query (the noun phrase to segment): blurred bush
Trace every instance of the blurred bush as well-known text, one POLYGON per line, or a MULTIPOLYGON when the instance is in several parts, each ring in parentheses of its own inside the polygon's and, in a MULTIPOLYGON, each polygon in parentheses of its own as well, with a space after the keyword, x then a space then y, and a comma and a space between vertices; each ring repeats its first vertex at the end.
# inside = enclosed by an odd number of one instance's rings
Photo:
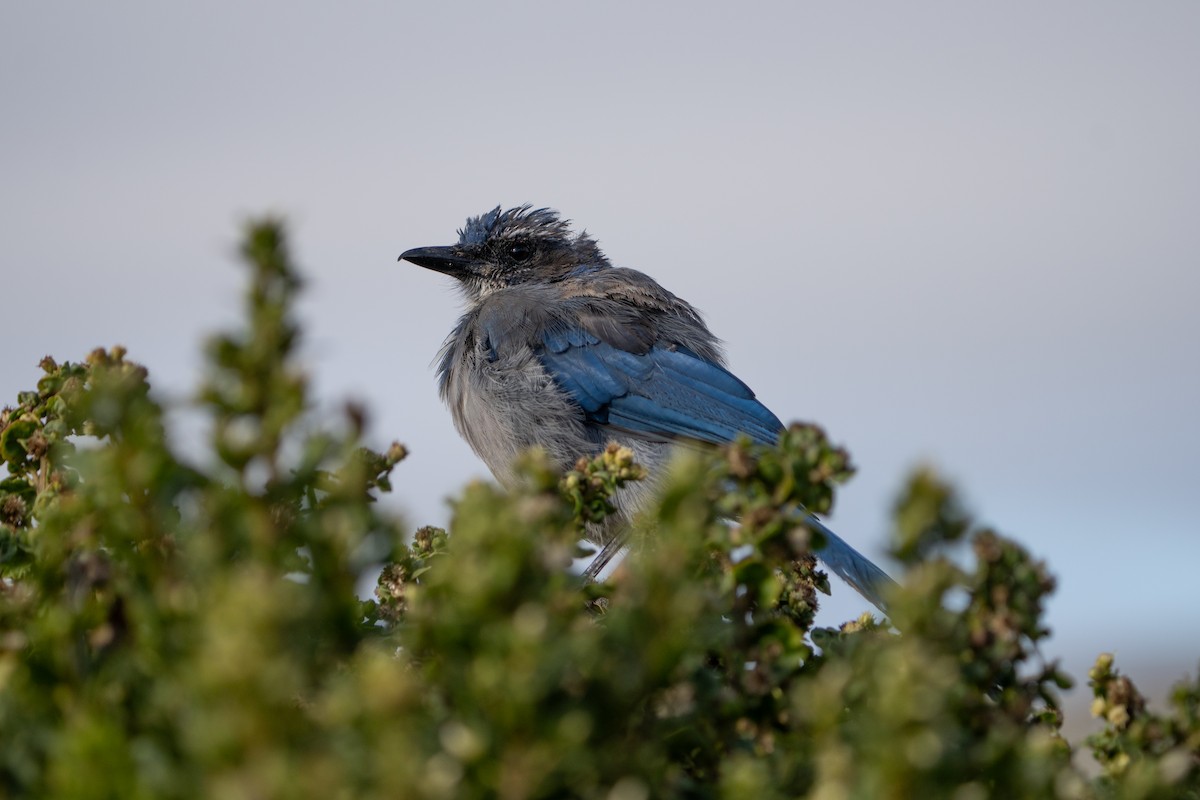
POLYGON ((412 534, 373 503, 406 453, 399 444, 380 454, 359 445, 364 413, 352 406, 338 419, 321 419, 309 408, 291 304, 299 286, 280 223, 267 220, 248 226, 242 248, 250 279, 244 328, 212 339, 200 404, 212 420, 210 449, 197 465, 173 449, 145 372, 119 348, 94 351, 82 364, 42 360, 43 378, 0 416, 0 696, 0 796, 90 798, 791 797, 839 798, 1200 797, 1200 681, 1179 686, 1166 713, 1150 712, 1134 685, 1103 655, 1090 676, 1103 729, 1086 743, 1096 762, 1090 772, 1059 734, 1058 691, 1069 679, 1039 655, 1044 602, 1055 585, 1045 566, 1012 541, 972 522, 949 487, 930 471, 911 476, 896 507, 893 554, 905 570, 889 626, 866 615, 835 630, 812 627, 826 578, 808 552, 814 532, 796 526, 798 504, 823 512, 851 470, 848 457, 813 426, 792 426, 772 449, 743 442, 677 463, 659 504, 638 523, 638 546, 610 582, 584 586, 569 570, 582 526, 608 514, 613 491, 642 474, 627 451, 614 447, 560 476, 535 451, 521 464, 522 487, 509 495, 488 484, 470 484, 455 502, 451 532, 425 527, 412 534), (969 540, 975 558, 968 568, 948 556, 958 541, 969 540), (382 566, 374 601, 355 594, 382 566))

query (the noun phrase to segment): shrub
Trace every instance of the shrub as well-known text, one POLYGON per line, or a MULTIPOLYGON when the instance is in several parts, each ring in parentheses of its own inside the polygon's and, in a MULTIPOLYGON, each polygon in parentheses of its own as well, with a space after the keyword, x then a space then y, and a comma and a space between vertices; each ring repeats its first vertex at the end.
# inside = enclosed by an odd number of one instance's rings
POLYGON ((1167 714, 1151 713, 1132 684, 1102 655, 1090 676, 1104 730, 1087 742, 1099 769, 1081 772, 1060 732, 1057 690, 1070 684, 1056 664, 1041 661, 1043 603, 1055 585, 1047 569, 1016 543, 970 520, 950 487, 929 471, 909 477, 896 508, 893 553, 905 571, 890 626, 867 615, 835 629, 813 627, 826 579, 809 553, 814 532, 795 525, 797 505, 825 512, 851 469, 848 457, 813 426, 791 426, 773 448, 744 442, 677 462, 658 504, 637 523, 637 549, 609 583, 584 585, 569 569, 583 525, 604 517, 615 489, 643 476, 628 452, 614 446, 561 476, 536 451, 524 457, 521 488, 507 495, 488 483, 470 484, 456 500, 450 532, 424 527, 412 535, 373 502, 405 455, 399 444, 380 454, 360 446, 364 412, 351 406, 339 420, 315 419, 296 358, 292 300, 299 286, 279 222, 249 225, 241 248, 250 275, 245 328, 212 339, 199 404, 212 419, 210 449, 192 464, 173 448, 146 373, 120 349, 96 350, 81 364, 42 360, 43 378, 0 416, 0 456, 8 471, 0 486, 0 789, 5 796, 161 798, 558 797, 1200 797, 1200 681, 1177 687, 1167 714), (382 566, 375 600, 362 601, 355 588, 382 566), (959 567, 947 552, 969 539, 974 564, 959 567))

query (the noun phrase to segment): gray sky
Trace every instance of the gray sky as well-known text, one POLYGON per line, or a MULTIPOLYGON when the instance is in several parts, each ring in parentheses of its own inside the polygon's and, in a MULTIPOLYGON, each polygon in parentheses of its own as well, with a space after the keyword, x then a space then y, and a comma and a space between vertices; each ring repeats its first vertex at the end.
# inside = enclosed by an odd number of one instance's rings
MULTIPOLYGON (((853 452, 861 473, 842 494, 834 527, 869 553, 879 555, 893 496, 907 467, 927 460, 958 481, 978 515, 1048 559, 1061 582, 1049 616, 1057 636, 1050 647, 1080 679, 1097 651, 1115 648, 1121 663, 1178 678, 1200 659, 1200 528, 1195 511, 1200 473, 1200 262, 1199 5, 1191 2, 1018 4, 507 4, 269 2, 180 4, 113 2, 98 4, 9 3, 0 10, 0 221, 6 345, 0 351, 0 403, 36 382, 41 355, 80 359, 93 346, 125 343, 165 396, 183 398, 197 380, 199 337, 236 318, 241 276, 231 256, 238 221, 265 209, 287 215, 310 283, 303 307, 315 386, 324 402, 357 395, 371 408, 375 441, 404 440, 414 454, 399 470, 400 504, 413 524, 446 521, 444 498, 485 469, 459 440, 437 398, 430 362, 459 309, 446 279, 394 260, 407 247, 449 243, 467 215, 522 202, 555 207, 597 236, 615 263, 644 270, 700 308, 727 343, 732 367, 782 419, 816 420, 853 452)), ((841 586, 822 619, 832 625, 866 606, 841 586)))

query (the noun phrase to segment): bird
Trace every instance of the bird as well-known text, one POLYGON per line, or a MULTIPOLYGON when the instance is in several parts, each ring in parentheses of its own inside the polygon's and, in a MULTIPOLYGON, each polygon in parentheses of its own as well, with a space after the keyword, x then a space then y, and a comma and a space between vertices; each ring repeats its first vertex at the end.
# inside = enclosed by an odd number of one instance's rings
MULTIPOLYGON (((722 345, 695 308, 639 270, 613 266, 592 236, 552 209, 522 205, 469 217, 453 245, 420 247, 404 251, 399 259, 455 278, 467 308, 445 340, 437 358, 438 389, 458 431, 502 485, 513 486, 517 455, 538 446, 564 471, 613 442, 629 448, 652 480, 627 483, 614 497, 618 524, 600 526, 588 535, 602 548, 585 573, 593 578, 623 544, 622 524, 653 497, 655 475, 663 472, 675 448, 682 443, 720 446, 743 434, 758 443, 773 444, 785 426, 726 365, 722 345)), ((817 558, 879 609, 887 612, 885 596, 894 580, 810 513, 802 521, 824 534, 817 558)))

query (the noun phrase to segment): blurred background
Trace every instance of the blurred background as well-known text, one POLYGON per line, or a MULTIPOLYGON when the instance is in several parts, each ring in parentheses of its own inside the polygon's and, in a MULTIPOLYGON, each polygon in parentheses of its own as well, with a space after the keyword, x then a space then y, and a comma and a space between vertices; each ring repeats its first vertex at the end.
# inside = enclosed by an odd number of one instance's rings
MULTIPOLYGON (((237 318, 242 277, 233 254, 240 221, 267 210, 287 217, 309 282, 303 305, 306 358, 324 408, 355 396, 370 409, 374 444, 400 439, 412 449, 390 502, 414 525, 447 522, 446 497, 486 470, 459 439, 437 397, 431 361, 460 308, 448 279, 395 260, 408 247, 451 243, 466 215, 524 202, 554 207, 596 236, 615 264, 641 269, 698 307, 727 345, 732 367, 782 419, 816 420, 853 453, 860 473, 841 495, 832 526, 870 555, 881 559, 891 505, 906 469, 928 462, 959 483, 974 513, 1048 560, 1061 583, 1048 615, 1055 634, 1047 651, 1082 682, 1096 653, 1109 649, 1154 698, 1200 661, 1200 528, 1195 510, 1200 466, 1200 110, 1200 6, 1192 2, 1055 4, 586 4, 225 2, 190 5, 111 1, 103 4, 7 4, 0 11, 0 298, 6 330, 0 354, 0 404, 35 384, 42 355, 77 360, 95 346, 120 343, 149 368, 160 397, 183 404, 197 383, 202 336, 237 318)), ((833 625, 867 608, 847 587, 838 584, 819 621, 833 625)), ((1068 707, 1072 730, 1086 729, 1086 686, 1068 707)))

